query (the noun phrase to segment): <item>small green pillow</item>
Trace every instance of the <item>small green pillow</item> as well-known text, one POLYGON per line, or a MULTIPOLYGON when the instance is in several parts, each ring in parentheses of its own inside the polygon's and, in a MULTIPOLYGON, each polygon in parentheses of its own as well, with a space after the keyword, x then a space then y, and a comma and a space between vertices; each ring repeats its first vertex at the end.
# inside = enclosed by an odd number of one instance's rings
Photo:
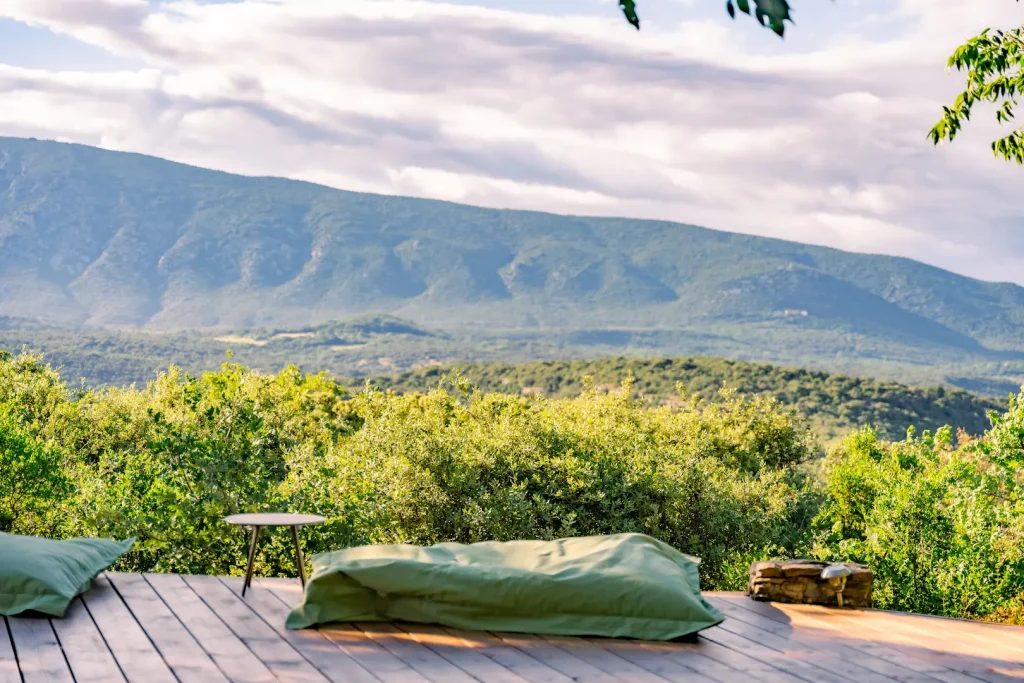
POLYGON ((0 532, 0 615, 13 616, 30 610, 59 617, 63 616, 74 597, 88 590, 93 579, 134 546, 135 538, 120 542, 104 539, 77 539, 60 541, 0 532))

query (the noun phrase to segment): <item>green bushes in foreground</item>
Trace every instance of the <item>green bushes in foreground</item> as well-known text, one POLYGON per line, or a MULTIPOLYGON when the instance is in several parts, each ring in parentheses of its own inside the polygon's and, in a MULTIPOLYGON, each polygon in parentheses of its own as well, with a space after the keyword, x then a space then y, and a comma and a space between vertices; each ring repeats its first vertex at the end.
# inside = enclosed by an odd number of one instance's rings
MULTIPOLYGON (((452 388, 399 396, 367 390, 351 395, 328 378, 291 369, 270 377, 233 364, 194 379, 172 369, 145 387, 71 393, 54 372, 29 356, 1 356, 0 378, 0 530, 61 536, 138 536, 138 545, 122 562, 121 569, 202 573, 239 573, 245 560, 245 534, 221 522, 227 514, 266 508, 324 513, 329 523, 306 529, 305 544, 310 553, 367 543, 500 540, 625 532, 644 532, 702 558, 702 583, 706 589, 740 589, 750 560, 773 556, 808 555, 865 561, 877 570, 877 605, 956 616, 1016 618, 1024 589, 1021 453, 1024 442, 1024 402, 1015 401, 985 437, 954 446, 948 429, 889 445, 867 431, 856 433, 817 464, 818 449, 804 423, 770 399, 722 395, 718 401, 652 408, 621 394, 586 389, 578 398, 536 399, 471 392, 456 379, 452 388)), ((259 558, 263 573, 294 573, 284 534, 267 538, 259 558)))
POLYGON ((961 434, 961 444, 955 448, 949 428, 917 438, 912 431, 904 442, 886 444, 868 430, 855 433, 825 459, 824 504, 815 521, 816 540, 813 552, 822 557, 852 558, 870 565, 876 573, 874 603, 876 607, 961 617, 998 616, 1003 621, 1024 621, 1024 436, 1024 400, 1012 398, 1006 415, 992 415, 993 425, 983 438, 972 440, 961 434))

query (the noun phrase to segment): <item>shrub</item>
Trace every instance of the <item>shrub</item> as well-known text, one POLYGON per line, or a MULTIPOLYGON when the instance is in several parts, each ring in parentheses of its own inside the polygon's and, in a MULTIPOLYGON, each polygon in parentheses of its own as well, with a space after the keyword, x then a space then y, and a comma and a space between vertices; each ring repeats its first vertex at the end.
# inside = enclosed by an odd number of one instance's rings
POLYGON ((1024 588, 1024 503, 1021 496, 1021 471, 1014 459, 1019 425, 1024 417, 1024 402, 1014 400, 1006 417, 993 416, 993 428, 984 438, 954 447, 949 428, 916 438, 911 430, 905 441, 892 444, 880 443, 871 431, 857 432, 829 455, 826 464, 826 502, 815 522, 818 533, 815 553, 822 557, 860 561, 870 565, 875 573, 875 607, 970 618, 1011 610, 1024 588))
POLYGON ((464 402, 440 388, 429 393, 400 396, 370 392, 355 397, 354 408, 363 422, 359 431, 337 443, 324 459, 310 455, 296 462, 287 489, 306 506, 326 512, 338 525, 337 536, 322 539, 329 544, 502 540, 632 532, 647 533, 703 559, 702 574, 707 586, 723 585, 729 560, 785 541, 790 518, 801 500, 795 473, 750 460, 747 472, 732 466, 750 434, 764 420, 783 433, 779 419, 786 420, 794 464, 808 452, 806 430, 770 403, 759 401, 760 419, 751 414, 749 403, 737 400, 706 410, 648 410, 626 395, 588 391, 575 400, 531 400, 499 394, 471 394, 464 402))
POLYGON ((57 535, 61 530, 62 519, 55 508, 64 502, 72 490, 71 481, 66 473, 61 452, 47 445, 27 431, 20 421, 0 406, 0 531, 25 534, 57 535))
MULTIPOLYGON (((123 537, 138 536, 139 542, 124 562, 132 569, 200 573, 228 573, 238 571, 244 558, 245 538, 241 531, 222 522, 224 516, 246 511, 286 508, 290 503, 277 489, 286 476, 291 452, 304 449, 322 456, 335 438, 352 430, 341 388, 323 376, 304 375, 292 367, 276 376, 263 375, 233 364, 194 379, 173 368, 142 390, 114 389, 84 396, 76 404, 84 430, 71 438, 88 463, 79 476, 79 503, 85 532, 123 537)), ((270 571, 282 572, 281 562, 291 562, 282 539, 272 540, 265 556, 270 571)))

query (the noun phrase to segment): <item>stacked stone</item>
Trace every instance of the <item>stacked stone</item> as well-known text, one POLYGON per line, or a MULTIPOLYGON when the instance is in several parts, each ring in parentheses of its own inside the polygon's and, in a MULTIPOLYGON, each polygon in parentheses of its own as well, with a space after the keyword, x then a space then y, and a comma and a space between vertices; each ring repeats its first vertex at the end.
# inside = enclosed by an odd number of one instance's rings
MULTIPOLYGON (((771 561, 754 563, 749 570, 748 595, 755 600, 773 602, 812 604, 830 606, 838 606, 836 591, 827 579, 821 578, 821 573, 830 563, 809 560, 771 561)), ((857 564, 849 563, 844 565, 852 572, 847 578, 845 587, 842 592, 844 607, 870 607, 873 578, 870 568, 857 564)))

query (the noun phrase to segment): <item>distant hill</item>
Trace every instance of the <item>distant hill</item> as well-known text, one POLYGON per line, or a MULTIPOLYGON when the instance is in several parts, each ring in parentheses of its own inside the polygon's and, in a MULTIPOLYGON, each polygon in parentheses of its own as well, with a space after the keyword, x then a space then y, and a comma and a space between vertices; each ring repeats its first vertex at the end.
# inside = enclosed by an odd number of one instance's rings
POLYGON ((862 425, 875 425, 886 438, 902 440, 911 424, 920 430, 933 430, 947 424, 976 435, 988 428, 987 411, 1005 411, 1005 402, 959 390, 941 387, 915 388, 896 383, 766 365, 709 358, 649 359, 609 358, 590 361, 555 361, 520 364, 494 363, 475 363, 425 369, 388 376, 371 377, 368 381, 375 386, 400 392, 424 391, 437 386, 443 377, 457 371, 475 387, 490 392, 563 397, 578 395, 587 376, 600 388, 615 389, 627 376, 635 377, 634 392, 656 405, 696 396, 713 400, 723 386, 745 395, 770 395, 804 415, 821 438, 828 442, 862 425))
POLYGON ((504 358, 547 357, 560 348, 564 357, 615 355, 709 355, 948 383, 1000 392, 1024 379, 1024 288, 978 281, 906 259, 859 254, 666 222, 484 209, 437 201, 347 192, 296 181, 230 175, 144 156, 53 142, 0 137, 0 316, 29 318, 44 326, 89 326, 81 335, 99 335, 98 328, 156 331, 192 330, 206 336, 236 338, 240 330, 306 330, 352 316, 385 313, 465 341, 463 359, 493 358, 475 348, 478 339, 519 349, 504 358))
MULTIPOLYGON (((175 332, 163 333, 49 327, 13 318, 0 318, 0 352, 41 351, 73 386, 81 380, 88 386, 143 384, 173 364, 194 375, 229 361, 240 362, 266 372, 276 372, 291 364, 310 372, 329 371, 352 391, 369 384, 398 392, 427 391, 457 371, 479 389, 524 395, 573 396, 582 391, 586 376, 600 389, 614 389, 632 375, 634 392, 654 405, 684 401, 694 395, 714 400, 723 387, 748 395, 770 395, 804 415, 822 440, 827 443, 862 425, 875 425, 886 438, 903 438, 909 425, 928 430, 947 424, 980 434, 987 426, 987 410, 1004 410, 1006 393, 1020 388, 1004 380, 990 379, 997 399, 946 386, 914 387, 896 382, 713 358, 601 358, 594 360, 556 360, 521 362, 532 357, 558 359, 580 353, 582 348, 528 339, 474 339, 438 333, 392 316, 365 316, 299 329, 257 329, 220 333, 175 332), (481 360, 473 363, 456 362, 467 357, 481 360)), ((591 347, 611 353, 610 347, 591 347)))

